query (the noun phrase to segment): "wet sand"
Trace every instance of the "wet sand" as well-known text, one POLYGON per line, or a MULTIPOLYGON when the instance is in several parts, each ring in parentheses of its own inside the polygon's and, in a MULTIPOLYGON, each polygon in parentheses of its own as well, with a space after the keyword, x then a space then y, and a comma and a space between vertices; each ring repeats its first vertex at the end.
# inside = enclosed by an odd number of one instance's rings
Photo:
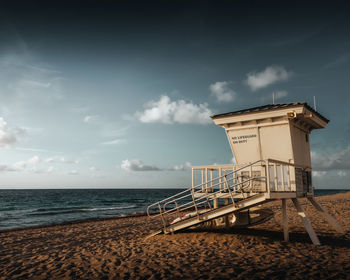
POLYGON ((318 247, 312 244, 291 202, 288 202, 288 214, 290 229, 290 243, 284 243, 281 222, 281 201, 276 201, 266 205, 275 211, 274 218, 263 224, 246 229, 235 229, 206 231, 202 230, 193 230, 171 235, 160 235, 145 240, 154 225, 145 217, 133 217, 89 222, 4 232, 0 233, 0 279, 249 279, 350 279, 350 192, 316 198, 324 207, 340 224, 346 232, 345 236, 338 233, 320 216, 309 202, 303 199, 300 200, 322 244, 318 247))

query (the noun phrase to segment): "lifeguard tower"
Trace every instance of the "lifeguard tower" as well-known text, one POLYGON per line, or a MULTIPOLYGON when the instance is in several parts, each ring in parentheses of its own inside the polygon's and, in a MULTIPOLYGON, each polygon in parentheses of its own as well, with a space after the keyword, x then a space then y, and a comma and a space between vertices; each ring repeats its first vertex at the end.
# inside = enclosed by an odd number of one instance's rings
POLYGON ((249 209, 255 209, 261 205, 278 199, 282 200, 282 209, 284 240, 289 241, 286 200, 291 199, 313 243, 321 244, 297 198, 306 197, 312 204, 338 232, 344 233, 343 229, 324 209, 314 198, 314 191, 312 183, 312 172, 309 136, 312 130, 326 127, 328 120, 310 107, 307 103, 289 103, 268 105, 211 116, 215 124, 224 128, 235 159, 237 164, 222 165, 192 166, 192 187, 177 194, 149 206, 146 210, 150 218, 160 218, 162 228, 152 234, 171 233, 187 228, 207 223, 211 221, 222 222, 227 226, 233 225, 242 219, 243 213, 247 213, 249 219, 249 209))

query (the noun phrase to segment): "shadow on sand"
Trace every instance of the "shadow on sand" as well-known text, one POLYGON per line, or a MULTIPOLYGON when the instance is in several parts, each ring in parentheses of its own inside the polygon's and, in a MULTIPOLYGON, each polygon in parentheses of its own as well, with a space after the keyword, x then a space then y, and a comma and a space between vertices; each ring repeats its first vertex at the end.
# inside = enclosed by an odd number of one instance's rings
MULTIPOLYGON (((198 228, 196 229, 188 229, 181 232, 184 233, 196 232, 198 233, 203 232, 223 234, 235 234, 248 237, 250 236, 259 237, 263 237, 268 239, 271 241, 278 241, 283 242, 283 232, 279 231, 268 230, 249 228, 228 228, 230 229, 222 228, 212 228, 214 229, 206 228, 198 228)), ((316 232, 322 245, 326 245, 334 247, 345 248, 350 248, 350 242, 349 238, 348 233, 344 235, 339 236, 334 234, 334 232, 316 232)), ((310 239, 307 232, 290 232, 289 235, 290 243, 294 243, 298 242, 303 243, 311 243, 310 239)))

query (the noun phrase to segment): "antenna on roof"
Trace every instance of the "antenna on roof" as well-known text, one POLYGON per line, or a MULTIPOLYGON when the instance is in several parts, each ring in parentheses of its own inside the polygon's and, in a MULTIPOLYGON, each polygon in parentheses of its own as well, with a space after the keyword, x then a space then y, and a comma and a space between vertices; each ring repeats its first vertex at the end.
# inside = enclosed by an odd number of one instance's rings
POLYGON ((272 96, 273 104, 275 104, 275 98, 274 93, 273 91, 272 96))
POLYGON ((316 102, 316 98, 317 97, 313 96, 314 104, 314 110, 317 111, 316 102))

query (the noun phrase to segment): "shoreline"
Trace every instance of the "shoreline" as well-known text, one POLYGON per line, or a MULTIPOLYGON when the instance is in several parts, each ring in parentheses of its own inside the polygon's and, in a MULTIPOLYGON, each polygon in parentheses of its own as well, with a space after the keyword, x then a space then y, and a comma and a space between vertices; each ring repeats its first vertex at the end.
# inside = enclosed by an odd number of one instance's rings
POLYGON ((336 232, 305 199, 300 199, 300 203, 311 220, 312 225, 321 242, 320 246, 313 245, 291 202, 287 203, 290 242, 283 242, 281 207, 281 201, 274 201, 266 205, 276 213, 273 218, 262 224, 243 229, 212 230, 194 229, 167 235, 159 235, 146 239, 145 237, 155 229, 155 223, 149 220, 143 215, 132 217, 119 217, 44 227, 0 232, 0 280, 11 279, 237 279, 348 279, 350 271, 350 192, 323 196, 316 198, 321 204, 340 224, 346 232, 344 236, 336 232))
MULTIPOLYGON (((23 227, 9 229, 5 229, 1 230, 0 228, 0 233, 3 233, 15 231, 21 231, 29 229, 34 229, 47 228, 59 226, 70 225, 85 223, 92 222, 97 221, 95 222, 102 221, 115 220, 128 218, 137 217, 142 217, 147 216, 146 210, 145 212, 141 212, 130 214, 121 214, 121 216, 117 216, 101 218, 93 218, 79 219, 71 221, 67 221, 59 223, 46 224, 40 225, 35 226, 23 227)), ((339 194, 350 193, 350 190, 336 189, 338 191, 338 190, 342 190, 342 192, 339 192, 332 194, 324 194, 316 196, 314 196, 318 198, 326 196, 333 196, 339 194)))
POLYGON ((104 218, 90 218, 78 220, 62 222, 62 223, 47 224, 43 225, 34 226, 18 228, 0 230, 0 234, 4 233, 27 230, 35 229, 39 229, 44 228, 42 229, 49 228, 59 226, 72 225, 76 224, 80 224, 92 222, 115 220, 123 219, 137 217, 143 217, 147 216, 147 213, 134 213, 136 214, 132 214, 123 216, 116 216, 104 218))

